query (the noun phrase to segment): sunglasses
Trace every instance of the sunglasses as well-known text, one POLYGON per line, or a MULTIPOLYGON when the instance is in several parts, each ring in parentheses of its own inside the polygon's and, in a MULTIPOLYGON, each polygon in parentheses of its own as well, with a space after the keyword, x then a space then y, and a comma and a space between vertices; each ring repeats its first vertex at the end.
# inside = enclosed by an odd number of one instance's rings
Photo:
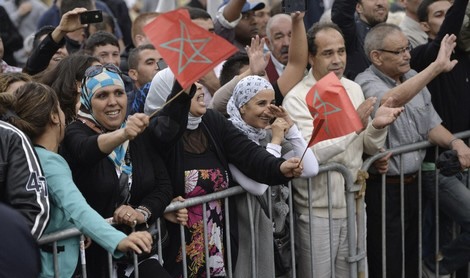
POLYGON ((108 71, 116 73, 120 75, 121 77, 122 73, 118 67, 113 64, 106 64, 104 65, 94 65, 89 67, 85 72, 84 77, 86 78, 90 78, 95 76, 103 72, 104 68, 105 69, 108 71))
POLYGON ((122 73, 118 67, 113 64, 107 64, 103 65, 95 65, 91 66, 86 70, 82 80, 82 87, 85 91, 88 96, 89 93, 86 85, 87 79, 92 78, 97 75, 98 75, 103 72, 104 68, 105 69, 110 72, 117 73, 122 79, 122 73))

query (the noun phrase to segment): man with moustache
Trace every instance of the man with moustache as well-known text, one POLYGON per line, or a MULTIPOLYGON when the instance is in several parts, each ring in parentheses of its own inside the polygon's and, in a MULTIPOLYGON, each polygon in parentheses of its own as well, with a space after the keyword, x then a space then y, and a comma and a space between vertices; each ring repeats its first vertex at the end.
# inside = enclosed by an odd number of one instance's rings
POLYGON ((333 22, 339 26, 343 33, 346 45, 347 55, 347 60, 345 74, 346 77, 352 80, 360 73, 364 71, 370 64, 368 59, 364 52, 364 39, 371 28, 378 24, 386 21, 388 17, 389 5, 389 0, 336 0, 332 6, 331 17, 333 22))
MULTIPOLYGON (((385 148, 389 149, 426 140, 440 147, 456 150, 463 168, 470 167, 470 150, 462 140, 457 140, 441 123, 441 119, 432 105, 431 96, 426 85, 440 74, 451 71, 458 62, 451 56, 455 46, 456 35, 445 35, 442 39, 439 52, 432 63, 418 73, 410 68, 411 48, 408 39, 397 25, 382 23, 371 29, 365 38, 364 47, 372 65, 354 79, 362 87, 365 97, 378 97, 375 108, 393 98, 394 105, 405 106, 405 112, 389 128, 385 148)), ((382 177, 373 166, 369 171, 365 199, 367 206, 367 249, 370 277, 381 277, 384 272, 389 277, 412 277, 418 277, 419 257, 419 209, 418 205, 419 193, 419 172, 426 153, 422 150, 404 153, 400 156, 391 156, 385 182, 385 193, 382 190, 382 177), (382 269, 382 234, 386 235, 386 270, 382 269), (384 193, 386 200, 385 215, 382 215, 382 197, 384 193), (382 231, 382 221, 385 217, 386 230, 382 231)))
POLYGON ((292 20, 290 16, 286 14, 278 14, 270 18, 267 24, 266 29, 266 36, 265 41, 266 45, 271 52, 271 56, 269 61, 266 67, 266 72, 270 82, 274 84, 284 70, 285 66, 287 65, 288 59, 289 47, 291 39, 292 27, 292 20))
MULTIPOLYGON (((320 164, 325 164, 333 162, 344 164, 355 177, 362 164, 362 156, 364 152, 370 155, 377 153, 384 144, 387 132, 387 126, 393 122, 401 112, 403 108, 391 108, 386 105, 381 106, 375 119, 369 122, 369 116, 377 98, 370 98, 366 100, 360 86, 352 81, 343 77, 346 60, 346 48, 343 36, 337 25, 330 23, 317 23, 312 26, 307 33, 309 62, 312 67, 307 75, 284 97, 283 106, 300 130, 304 138, 309 142, 313 129, 313 119, 310 113, 305 99, 308 92, 316 82, 331 72, 335 73, 344 87, 363 124, 363 129, 340 137, 326 140, 317 143, 311 147, 320 164)), ((347 229, 347 216, 345 194, 345 182, 343 176, 337 172, 320 174, 310 179, 311 189, 307 188, 309 180, 300 178, 293 180, 293 197, 295 205, 295 221, 297 269, 298 277, 332 277, 331 263, 335 268, 335 278, 344 278, 349 277, 349 247, 347 229), (330 212, 332 219, 332 235, 330 239, 330 225, 329 220, 330 212), (332 211, 328 210, 329 194, 331 198, 332 211), (334 257, 330 258, 330 248, 335 251, 334 257), (311 266, 311 249, 313 253, 314 266, 311 266), (308 196, 313 196, 313 202, 308 204, 308 196), (310 221, 309 210, 312 210, 312 223, 310 221), (331 188, 332 193, 328 194, 327 186, 331 188), (311 243, 310 234, 314 236, 311 243), (312 268, 315 273, 311 273, 312 268)))

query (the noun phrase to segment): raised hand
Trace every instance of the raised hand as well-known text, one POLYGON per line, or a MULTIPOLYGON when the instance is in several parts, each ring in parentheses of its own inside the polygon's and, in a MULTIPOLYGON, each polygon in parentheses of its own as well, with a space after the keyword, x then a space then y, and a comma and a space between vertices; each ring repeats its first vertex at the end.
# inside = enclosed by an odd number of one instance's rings
POLYGON ((79 14, 88 10, 85 8, 76 8, 66 13, 62 16, 58 27, 56 28, 65 33, 67 33, 72 32, 78 30, 78 29, 87 27, 87 25, 85 24, 81 24, 79 14))
POLYGON ((264 75, 265 69, 269 61, 270 57, 270 52, 264 53, 264 42, 265 44, 264 38, 260 39, 258 35, 251 39, 251 46, 246 46, 246 51, 248 55, 251 74, 256 75, 260 75, 260 76, 264 75))
POLYGON ((389 97, 377 110, 375 114, 375 118, 374 118, 372 123, 375 128, 380 129, 385 127, 393 123, 404 110, 404 107, 394 107, 395 105, 394 106, 395 101, 394 101, 393 97, 389 97))
POLYGON ((281 106, 277 106, 273 104, 270 104, 268 107, 269 112, 273 117, 277 118, 281 118, 287 123, 289 128, 294 124, 293 120, 290 117, 286 110, 281 106))
POLYGON ((453 69, 454 67, 458 62, 457 60, 451 60, 450 57, 453 52, 455 47, 456 47, 456 36, 453 34, 450 35, 446 34, 442 40, 441 43, 438 55, 435 61, 439 66, 438 68, 442 70, 442 72, 447 72, 453 69))

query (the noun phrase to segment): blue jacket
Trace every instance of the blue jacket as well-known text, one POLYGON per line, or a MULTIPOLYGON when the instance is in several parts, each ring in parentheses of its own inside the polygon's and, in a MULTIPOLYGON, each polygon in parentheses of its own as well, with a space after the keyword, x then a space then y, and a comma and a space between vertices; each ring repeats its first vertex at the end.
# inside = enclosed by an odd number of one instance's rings
MULTIPOLYGON (((35 147, 37 152, 47 180, 49 188, 49 197, 51 202, 50 217, 50 221, 45 231, 46 234, 69 228, 76 227, 95 242, 117 257, 124 255, 116 249, 118 243, 127 236, 111 226, 94 210, 90 207, 72 180, 72 175, 67 163, 60 155, 40 147, 35 147)), ((57 246, 63 246, 65 250, 58 254, 59 267, 60 277, 71 277, 77 265, 79 252, 79 237, 75 237, 59 241, 57 246)), ((42 271, 40 277, 54 277, 53 258, 52 253, 41 250, 42 271)))

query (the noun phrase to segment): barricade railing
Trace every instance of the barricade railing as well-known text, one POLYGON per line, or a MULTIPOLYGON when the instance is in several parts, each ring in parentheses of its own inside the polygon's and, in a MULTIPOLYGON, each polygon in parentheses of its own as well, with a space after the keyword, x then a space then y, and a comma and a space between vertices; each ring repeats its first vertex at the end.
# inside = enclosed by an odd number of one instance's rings
MULTIPOLYGON (((351 173, 343 164, 331 163, 320 166, 319 173, 330 172, 339 172, 343 177, 345 182, 347 213, 347 224, 349 247, 349 255, 346 259, 349 264, 350 278, 366 277, 366 227, 364 199, 360 194, 363 189, 363 179, 354 180, 355 174, 351 173)), ((210 201, 224 199, 225 211, 225 231, 230 231, 229 208, 230 197, 241 194, 249 194, 240 186, 228 188, 228 189, 203 196, 187 199, 183 202, 173 202, 166 208, 165 213, 201 204, 205 206, 210 201)), ((426 141, 398 147, 375 155, 364 161, 361 171, 366 172, 375 161, 385 156, 388 152, 392 152, 394 156, 427 148, 433 145, 426 141)), ((42 236, 39 241, 40 245, 53 243, 53 249, 56 277, 60 276, 60 271, 57 267, 57 241, 62 239, 82 235, 77 229, 73 228, 42 236)), ((290 244, 292 252, 291 261, 294 267, 296 264, 295 251, 295 239, 294 235, 295 227, 293 215, 294 209, 292 197, 292 186, 289 182, 289 206, 290 244)), ((422 181, 420 168, 418 177, 419 189, 419 272, 421 278, 422 244, 422 212, 421 187, 422 181)), ((226 268, 227 277, 233 277, 233 270, 231 254, 230 233, 226 232, 226 268)), ((253 213, 249 207, 251 239, 251 253, 255 253, 253 218, 253 213)), ((383 271, 383 277, 386 277, 385 235, 382 239, 383 271)), ((81 249, 82 269, 86 277, 83 241, 80 243, 81 249)), ((330 179, 328 173, 328 208, 331 213, 331 202, 330 179)), ((184 277, 187 277, 185 247, 182 251, 184 277)), ((470 138, 470 131, 454 134, 458 138, 470 138)), ((204 231, 204 239, 206 247, 204 251, 206 257, 210 256, 207 248, 208 234, 204 231)), ((185 238, 184 227, 180 226, 181 244, 185 245, 185 238)), ((308 182, 308 202, 312 203, 311 189, 312 183, 308 182)), ((158 244, 158 257, 163 265, 162 246, 158 244)), ((253 278, 255 276, 256 263, 254 259, 250 266, 253 278)), ((436 228, 436 246, 439 246, 439 232, 437 223, 436 228)), ((332 277, 335 277, 334 258, 331 262, 332 277)), ((331 214, 329 212, 330 232, 330 238, 332 237, 331 214)), ((292 268, 291 277, 297 277, 295 267, 292 268)), ((311 224, 313 212, 310 206, 309 219, 311 224)), ((272 207, 271 198, 267 198, 270 211, 272 207)), ((385 230, 386 225, 384 216, 381 229, 385 230)), ((156 223, 156 230, 160 230, 160 219, 156 223)), ((385 189, 385 176, 382 176, 382 185, 385 189)), ((330 244, 330 258, 333 258, 333 250, 330 244)), ((382 201, 382 213, 385 214, 385 205, 382 201)), ((435 221, 439 223, 439 216, 436 212, 435 221)), ((162 242, 161 234, 157 233, 160 244, 162 242)), ((310 233, 310 241, 312 244, 314 235, 310 233)), ((438 195, 435 204, 438 213, 438 195)), ((267 194, 271 195, 271 188, 267 188, 267 194)), ((137 270, 137 256, 134 261, 137 270)), ((436 178, 436 194, 437 192, 438 181, 436 178)), ((208 221, 204 215, 204 224, 208 221)), ((207 224, 203 225, 207 232, 207 224)), ((312 254, 312 269, 314 259, 312 254)), ((402 222, 403 220, 403 206, 402 208, 402 222)), ((438 153, 436 148, 436 159, 438 153)), ((401 176, 403 181, 403 170, 401 176)), ((404 249, 402 241, 402 251, 404 249)), ((208 268, 206 273, 210 273, 208 268)))
MULTIPOLYGON (((364 231, 356 226, 356 203, 355 194, 361 189, 361 185, 354 184, 353 176, 345 166, 337 163, 328 164, 320 166, 319 173, 334 171, 338 172, 343 175, 345 182, 345 187, 347 195, 347 204, 349 244, 350 244, 349 253, 347 260, 350 264, 351 277, 356 278, 358 269, 357 264, 365 257, 365 253, 364 249, 358 249, 358 238, 365 237, 357 232, 364 231)), ((225 190, 198 197, 186 199, 184 202, 173 202, 166 208, 165 212, 170 212, 189 207, 201 204, 204 206, 211 201, 220 199, 224 199, 225 207, 225 231, 230 231, 229 202, 229 198, 241 194, 249 194, 240 186, 236 186, 225 190)), ((80 230, 73 228, 45 235, 39 240, 39 245, 53 243, 55 270, 58 278, 61 270, 57 268, 57 251, 55 243, 59 240, 81 235, 80 230)), ((295 227, 293 214, 292 186, 289 182, 289 197, 288 201, 289 209, 289 225, 291 253, 291 262, 294 267, 296 264, 295 251, 295 239, 294 235, 295 227)), ((226 232, 226 257, 227 277, 233 277, 233 270, 231 254, 230 233, 226 232)), ((249 215, 251 235, 251 249, 252 255, 256 252, 254 241, 253 213, 249 204, 249 215)), ((83 277, 86 277, 86 265, 83 245, 83 241, 80 245, 82 248, 80 257, 82 266, 83 277)), ((157 233, 159 242, 158 247, 158 258, 163 265, 161 233, 157 233)), ((187 277, 185 248, 182 248, 182 252, 184 277, 187 277)), ((185 245, 185 236, 184 227, 180 226, 181 245, 185 245)), ((207 233, 204 232, 204 239, 206 246, 204 252, 206 257, 210 256, 207 247, 207 233)), ((255 261, 253 260, 252 264, 245 267, 251 267, 252 275, 255 278, 255 261)), ((297 277, 295 266, 291 271, 290 277, 297 277)), ((156 231, 160 230, 160 218, 156 223, 156 231)), ((271 198, 268 198, 269 212, 272 208, 271 198)), ((268 189, 266 194, 271 195, 271 188, 268 189)), ((334 274, 334 260, 332 260, 332 268, 334 274)), ((136 270, 138 266, 135 255, 135 264, 136 270)), ((207 223, 204 213, 203 223, 207 223)), ((333 251, 330 247, 330 254, 332 257, 333 251)), ((207 231, 207 225, 204 224, 205 231, 207 231)), ((110 262, 109 269, 112 267, 110 258, 110 262)), ((309 202, 311 202, 311 196, 309 196, 309 202)), ((206 273, 210 273, 208 268, 206 273)), ((331 211, 331 204, 329 207, 331 211)))
MULTIPOLYGON (((400 156, 400 190, 401 194, 400 207, 401 228, 402 242, 401 240, 402 262, 401 277, 405 277, 405 266, 404 262, 406 257, 405 251, 404 218, 404 182, 403 159, 403 154, 416 151, 423 151, 430 147, 435 147, 435 153, 434 162, 438 157, 440 148, 427 141, 423 141, 412 144, 400 146, 375 155, 365 160, 361 169, 363 171, 368 171, 374 162, 391 152, 393 156, 400 156)), ((418 228, 418 277, 422 277, 423 259, 423 202, 422 198, 423 194, 423 189, 422 168, 420 167, 417 175, 418 185, 418 228)), ((382 195, 381 206, 382 221, 381 225, 382 231, 382 278, 387 277, 386 263, 388 259, 393 260, 397 258, 386 258, 386 219, 385 215, 386 211, 385 191, 386 185, 386 174, 382 174, 382 195)), ((436 195, 434 204, 435 210, 434 220, 435 222, 435 256, 439 250, 439 189, 438 191, 439 182, 438 169, 434 172, 435 178, 434 191, 436 195)), ((468 146, 470 135, 470 131, 459 132, 453 135, 457 138, 468 140, 466 142, 468 146)), ((360 239, 358 249, 363 250, 367 249, 365 239, 360 239)), ((436 273, 439 273, 439 263, 436 261, 436 273)), ((361 261, 359 267, 366 267, 364 261, 361 261)), ((467 178, 466 185, 468 189, 470 183, 467 178)), ((454 237, 455 235, 456 226, 454 223, 454 237)), ((365 229, 365 222, 363 226, 365 229)))

